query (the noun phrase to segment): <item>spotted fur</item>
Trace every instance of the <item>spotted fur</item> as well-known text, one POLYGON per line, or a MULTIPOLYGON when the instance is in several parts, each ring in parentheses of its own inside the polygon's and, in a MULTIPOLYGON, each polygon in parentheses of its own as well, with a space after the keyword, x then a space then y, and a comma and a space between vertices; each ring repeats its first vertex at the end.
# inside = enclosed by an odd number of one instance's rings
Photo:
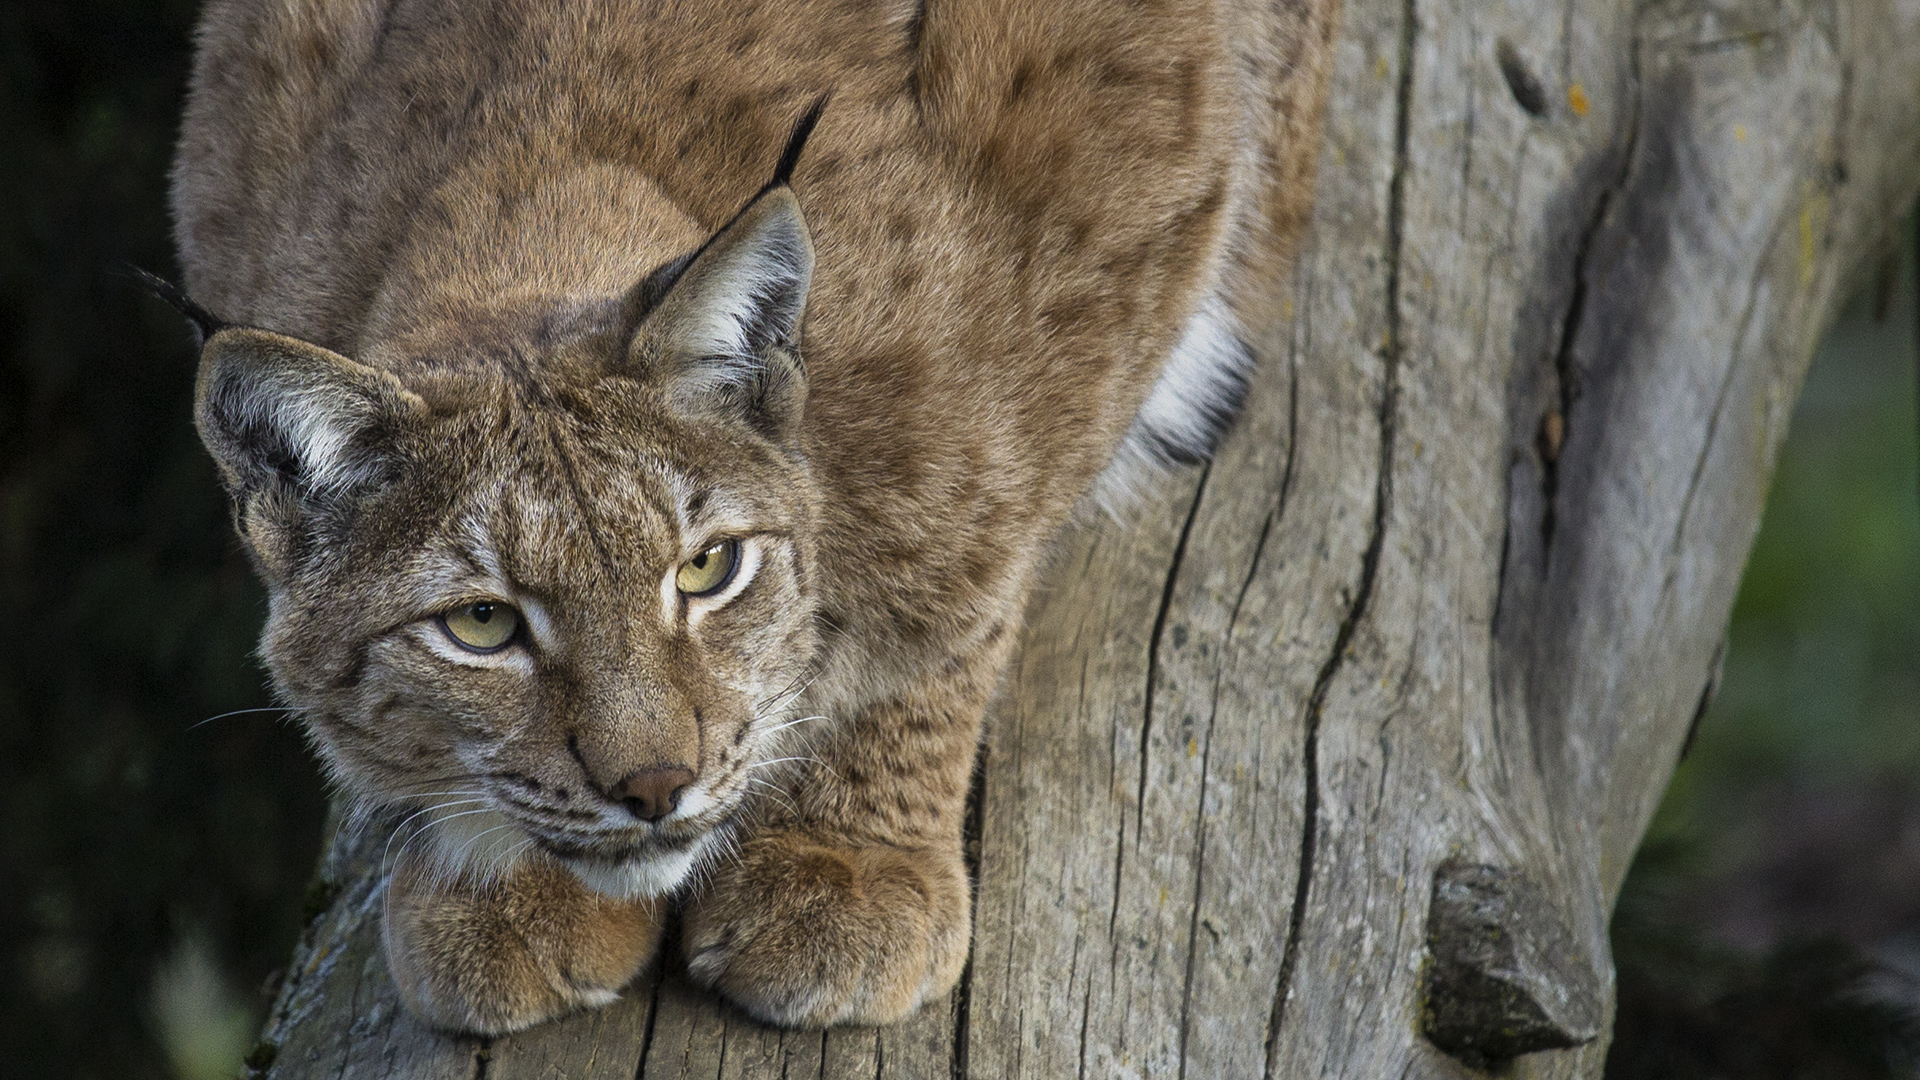
POLYGON ((1174 0, 1149 6, 1085 0, 795 0, 643 5, 630 0, 213 0, 205 16, 175 172, 174 206, 187 290, 208 314, 196 417, 272 602, 262 653, 352 810, 401 809, 385 921, 389 964, 410 1007, 448 1029, 501 1032, 610 1000, 656 950, 663 904, 681 904, 688 972, 764 1019, 798 1025, 891 1021, 951 987, 966 958, 970 910, 960 831, 977 739, 1045 547, 1099 478, 1108 497, 1214 448, 1247 386, 1246 327, 1264 327, 1307 204, 1334 0, 1174 0), (518 637, 491 653, 461 647, 441 618, 481 600, 519 611, 518 637), (727 540, 739 544, 736 575, 707 596, 678 591, 676 567, 727 540), (685 770, 670 813, 647 819, 635 785, 685 770))

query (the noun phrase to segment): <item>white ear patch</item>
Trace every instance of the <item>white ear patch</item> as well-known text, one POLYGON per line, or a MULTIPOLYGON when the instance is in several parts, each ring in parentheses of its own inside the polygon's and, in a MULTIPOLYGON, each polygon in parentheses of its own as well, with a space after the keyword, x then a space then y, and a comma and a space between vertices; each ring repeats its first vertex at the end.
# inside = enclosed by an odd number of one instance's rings
POLYGON ((749 378, 761 365, 757 355, 766 338, 790 335, 793 327, 785 323, 802 309, 812 266, 805 243, 801 238, 771 233, 750 238, 726 260, 713 280, 708 282, 700 303, 682 325, 682 348, 709 360, 699 377, 706 383, 698 389, 710 390, 749 378))
POLYGON ((755 386, 776 375, 784 365, 772 358, 776 349, 797 345, 814 265, 813 247, 796 199, 787 188, 765 191, 696 253, 642 322, 643 333, 636 337, 673 362, 674 395, 690 402, 727 395, 725 391, 755 386))
POLYGON ((259 395, 241 402, 238 416, 280 433, 299 465, 305 483, 316 490, 333 494, 368 479, 369 468, 353 464, 349 451, 355 431, 364 424, 363 409, 354 408, 355 402, 343 401, 337 392, 309 386, 293 386, 276 395, 259 395))
POLYGON ((243 488, 272 483, 292 470, 303 487, 329 495, 374 479, 384 465, 376 449, 355 444, 381 424, 425 412, 425 404, 390 375, 313 344, 266 331, 243 327, 222 329, 203 348, 195 415, 197 428, 230 484, 243 488))
POLYGON ((1110 514, 1117 515, 1136 501, 1140 490, 1171 464, 1202 461, 1210 456, 1237 413, 1245 395, 1255 357, 1238 335, 1239 327, 1218 289, 1206 295, 1170 354, 1162 373, 1105 470, 1095 482, 1092 498, 1110 514))

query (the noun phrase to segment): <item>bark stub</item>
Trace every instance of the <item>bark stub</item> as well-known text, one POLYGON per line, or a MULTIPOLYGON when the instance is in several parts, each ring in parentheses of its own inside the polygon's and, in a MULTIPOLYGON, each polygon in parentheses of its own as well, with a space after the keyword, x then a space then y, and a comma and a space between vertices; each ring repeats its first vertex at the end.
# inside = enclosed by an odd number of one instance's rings
POLYGON ((1436 871, 1428 920, 1429 964, 1422 1029, 1433 1043, 1470 1064, 1504 1061, 1525 1053, 1582 1046, 1599 1036, 1604 1023, 1603 988, 1588 964, 1581 962, 1575 938, 1545 890, 1521 873, 1489 865, 1448 863, 1436 871))

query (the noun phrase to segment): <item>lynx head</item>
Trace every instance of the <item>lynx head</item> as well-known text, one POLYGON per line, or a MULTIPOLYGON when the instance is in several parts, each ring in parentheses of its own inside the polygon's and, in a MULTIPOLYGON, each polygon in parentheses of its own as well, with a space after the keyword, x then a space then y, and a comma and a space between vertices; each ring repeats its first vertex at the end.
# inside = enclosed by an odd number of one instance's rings
POLYGON ((270 591, 263 652, 283 696, 300 710, 333 777, 361 806, 412 806, 448 869, 480 873, 544 851, 608 894, 643 895, 671 890, 714 844, 780 743, 817 651, 812 539, 819 497, 800 447, 807 381, 797 348, 814 256, 796 198, 777 181, 696 251, 669 260, 622 297, 474 316, 461 334, 376 367, 265 329, 206 325, 195 421, 233 499, 236 525, 270 591))

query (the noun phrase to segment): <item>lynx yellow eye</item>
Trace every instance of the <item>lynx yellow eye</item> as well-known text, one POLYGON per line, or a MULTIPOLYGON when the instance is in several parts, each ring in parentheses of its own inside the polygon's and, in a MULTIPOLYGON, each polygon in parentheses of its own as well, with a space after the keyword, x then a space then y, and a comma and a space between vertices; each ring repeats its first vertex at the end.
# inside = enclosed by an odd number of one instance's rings
POLYGON ((703 596, 718 592, 731 581, 738 564, 738 541, 728 540, 714 545, 681 565, 676 572, 675 583, 680 592, 689 596, 703 596))
POLYGON ((456 609, 443 615, 440 621, 447 635, 464 648, 477 652, 492 652, 504 647, 513 639, 519 627, 520 617, 515 609, 505 604, 493 602, 479 602, 456 609))

